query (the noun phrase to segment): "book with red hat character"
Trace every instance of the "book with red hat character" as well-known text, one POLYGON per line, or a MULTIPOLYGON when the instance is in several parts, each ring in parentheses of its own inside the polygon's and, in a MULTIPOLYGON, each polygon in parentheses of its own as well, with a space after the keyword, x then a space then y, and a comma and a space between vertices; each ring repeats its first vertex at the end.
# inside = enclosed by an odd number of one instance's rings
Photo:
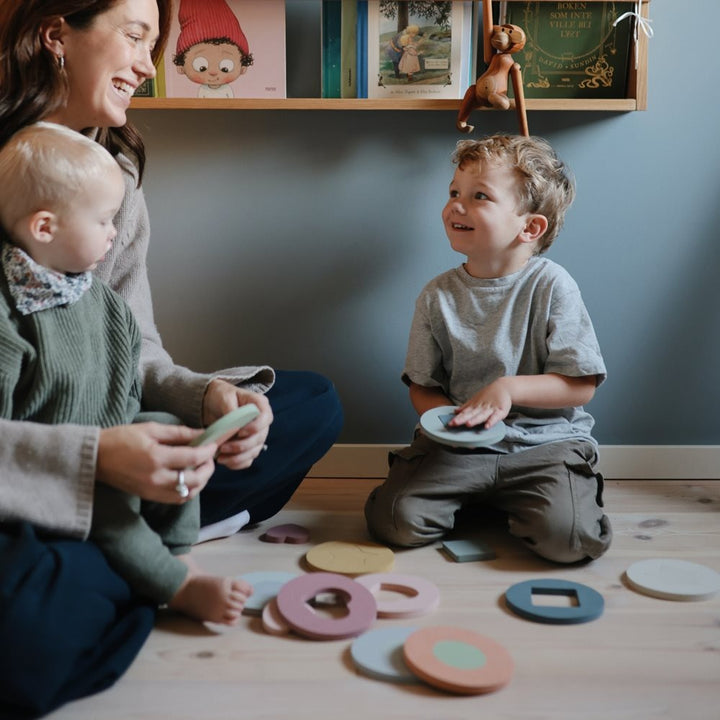
POLYGON ((284 98, 286 93, 285 40, 285 0, 180 0, 172 24, 164 61, 166 97, 196 97, 206 99, 241 98, 284 98))

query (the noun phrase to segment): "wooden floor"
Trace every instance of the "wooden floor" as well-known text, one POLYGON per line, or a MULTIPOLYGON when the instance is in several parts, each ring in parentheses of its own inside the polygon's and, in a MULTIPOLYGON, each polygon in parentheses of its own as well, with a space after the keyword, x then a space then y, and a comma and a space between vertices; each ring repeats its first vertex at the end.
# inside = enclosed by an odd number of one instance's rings
MULTIPOLYGON (((409 620, 378 620, 376 625, 455 625, 490 636, 506 647, 515 659, 515 672, 509 685, 493 694, 466 697, 450 695, 424 685, 399 685, 374 680, 356 673, 349 655, 350 640, 324 642, 265 634, 258 618, 243 616, 239 627, 218 633, 196 623, 165 614, 129 672, 111 690, 62 708, 50 717, 54 720, 311 720, 376 718, 380 720, 661 720, 712 720, 720 718, 720 595, 702 602, 676 602, 647 597, 630 590, 621 579, 626 568, 638 560, 657 557, 684 558, 720 570, 720 481, 609 481, 606 492, 606 508, 614 526, 615 540, 606 556, 583 567, 552 566, 536 558, 495 526, 483 536, 497 551, 496 561, 453 563, 436 546, 396 553, 394 571, 428 577, 440 587, 441 604, 431 615, 409 620), (509 612, 503 601, 504 592, 516 582, 539 577, 563 578, 588 585, 603 594, 606 609, 599 619, 585 624, 557 626, 526 621, 509 612)), ((196 548, 193 555, 210 570, 233 575, 262 570, 303 571, 302 556, 312 544, 332 540, 367 540, 361 511, 364 499, 378 480, 308 479, 286 510, 272 522, 196 548), (312 533, 311 545, 279 545, 257 541, 264 529, 281 522, 303 523, 312 533)))

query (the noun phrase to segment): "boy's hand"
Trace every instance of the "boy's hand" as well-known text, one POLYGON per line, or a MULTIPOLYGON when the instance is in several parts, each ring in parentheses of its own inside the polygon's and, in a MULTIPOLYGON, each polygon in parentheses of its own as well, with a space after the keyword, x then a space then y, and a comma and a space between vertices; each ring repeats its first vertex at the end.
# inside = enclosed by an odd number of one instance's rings
POLYGON ((508 415, 512 406, 512 397, 504 382, 504 378, 500 378, 483 388, 460 407, 455 416, 449 425, 453 427, 465 426, 474 427, 481 425, 489 429, 508 415))

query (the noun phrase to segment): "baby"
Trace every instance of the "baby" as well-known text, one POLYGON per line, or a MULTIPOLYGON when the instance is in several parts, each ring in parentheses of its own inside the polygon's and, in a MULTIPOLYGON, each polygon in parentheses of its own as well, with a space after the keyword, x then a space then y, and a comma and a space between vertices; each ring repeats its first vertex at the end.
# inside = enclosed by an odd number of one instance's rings
MULTIPOLYGON (((10 419, 106 427, 143 420, 138 364, 141 339, 137 324, 126 302, 90 273, 109 251, 116 234, 113 222, 126 190, 120 166, 101 145, 63 126, 39 122, 16 133, 0 151, 0 311, 0 416, 10 419)), ((197 539, 200 518, 197 490, 172 505, 148 502, 98 481, 94 493, 90 537, 103 551, 111 566, 126 579, 135 592, 199 620, 235 625, 253 588, 242 580, 206 574, 190 558, 190 547, 197 539)), ((177 422, 175 418, 161 414, 166 421, 177 422)))

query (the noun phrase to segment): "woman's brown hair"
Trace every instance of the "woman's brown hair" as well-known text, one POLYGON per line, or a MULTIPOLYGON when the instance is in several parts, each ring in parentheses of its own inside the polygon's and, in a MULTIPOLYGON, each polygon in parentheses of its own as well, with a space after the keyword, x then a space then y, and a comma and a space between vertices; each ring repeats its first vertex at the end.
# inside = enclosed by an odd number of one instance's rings
MULTIPOLYGON (((56 57, 43 45, 40 29, 49 19, 61 17, 73 28, 82 30, 90 27, 97 16, 111 9, 120 0, 3 0, 0 4, 0 147, 20 128, 48 117, 66 104, 69 91, 66 75, 59 66, 56 57)), ((129 122, 118 128, 100 128, 96 139, 114 155, 126 151, 136 159, 141 180, 145 163, 144 144, 138 131, 129 122)), ((153 51, 153 61, 157 63, 167 43, 172 12, 172 0, 156 0, 159 11, 159 39, 153 51)))

